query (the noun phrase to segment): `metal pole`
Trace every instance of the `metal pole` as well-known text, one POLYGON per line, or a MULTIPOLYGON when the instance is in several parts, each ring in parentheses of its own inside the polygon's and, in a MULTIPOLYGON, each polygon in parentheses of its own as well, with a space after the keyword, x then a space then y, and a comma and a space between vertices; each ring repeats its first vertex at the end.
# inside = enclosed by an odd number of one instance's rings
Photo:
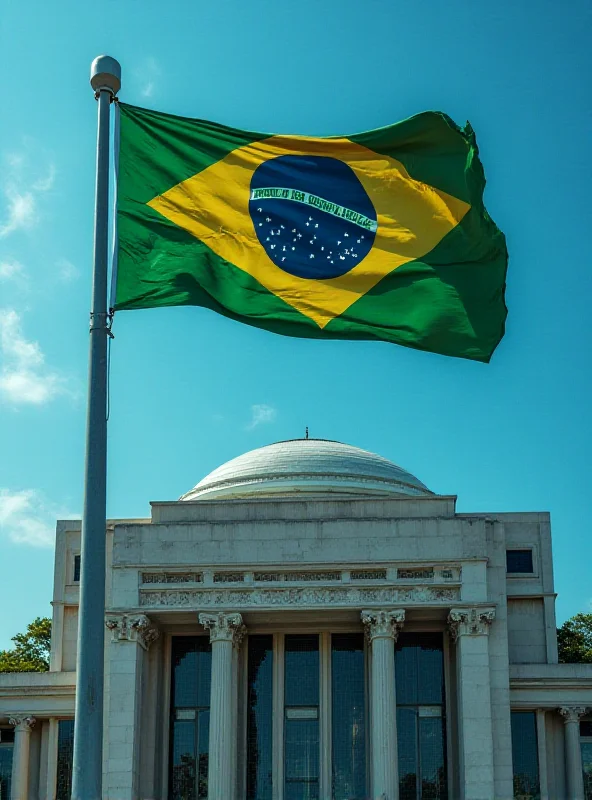
POLYGON ((105 585, 107 408, 107 340, 109 335, 107 306, 110 103, 120 87, 121 68, 117 60, 101 55, 91 64, 91 84, 98 102, 98 123, 92 296, 84 496, 81 544, 81 571, 77 663, 72 800, 102 800, 102 767, 105 585))

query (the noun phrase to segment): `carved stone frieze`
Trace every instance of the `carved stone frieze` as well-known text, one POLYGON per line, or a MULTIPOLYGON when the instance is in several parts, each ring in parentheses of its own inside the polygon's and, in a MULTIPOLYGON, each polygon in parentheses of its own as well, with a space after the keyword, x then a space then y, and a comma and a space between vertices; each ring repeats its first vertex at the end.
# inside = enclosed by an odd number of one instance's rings
POLYGON ((376 611, 368 610, 361 611, 361 619, 364 626, 367 639, 370 643, 377 638, 391 638, 396 641, 405 619, 405 609, 395 609, 391 610, 380 610, 376 611))
POLYGON ((178 607, 199 609, 204 607, 243 608, 263 608, 267 607, 302 608, 336 607, 353 608, 405 604, 449 604, 460 599, 459 587, 448 587, 444 588, 420 586, 398 587, 359 587, 355 586, 323 587, 306 586, 290 588, 249 588, 223 589, 219 588, 140 590, 140 603, 142 607, 178 607))
POLYGON ((210 633, 210 641, 213 643, 219 641, 230 641, 238 648, 246 632, 246 627, 243 623, 241 614, 236 612, 230 613, 219 612, 217 613, 199 613, 199 623, 205 627, 210 633))
POLYGON ((156 625, 150 620, 148 616, 141 614, 131 615, 121 614, 119 615, 109 615, 106 620, 105 624, 112 634, 112 642, 118 642, 127 641, 136 642, 145 649, 148 650, 151 645, 159 636, 159 631, 156 625))
POLYGON ((24 732, 29 733, 36 722, 36 718, 32 716, 28 715, 16 715, 9 718, 9 724, 15 727, 16 732, 24 732))
POLYGON ((563 716, 565 724, 572 722, 579 724, 580 719, 587 711, 587 707, 581 706, 566 706, 558 708, 559 713, 563 716))
POLYGON ((450 632, 455 642, 459 636, 466 635, 488 635, 490 626, 495 618, 495 607, 489 608, 452 608, 448 616, 448 621, 450 632))

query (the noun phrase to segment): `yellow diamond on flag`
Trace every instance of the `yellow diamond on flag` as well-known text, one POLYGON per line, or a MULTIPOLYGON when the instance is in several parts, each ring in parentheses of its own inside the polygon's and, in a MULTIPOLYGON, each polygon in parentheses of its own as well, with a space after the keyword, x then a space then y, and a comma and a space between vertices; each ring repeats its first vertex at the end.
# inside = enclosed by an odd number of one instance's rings
POLYGON ((315 322, 322 329, 395 269, 430 252, 460 222, 470 209, 469 204, 443 191, 411 177, 401 162, 373 151, 346 138, 319 138, 275 136, 241 146, 210 166, 151 199, 147 205, 206 244, 214 253, 255 278, 261 285, 315 322), (281 211, 296 206, 310 218, 300 226, 289 226, 290 215, 281 211), (347 199, 354 183, 368 213, 363 213, 348 206, 347 199), (348 189, 341 201, 335 199, 335 189, 342 182, 348 189), (258 200, 273 201, 276 212, 274 217, 258 200), (333 185, 316 178, 327 174, 336 176, 333 185), (299 188, 294 190, 294 175, 300 173, 299 188))

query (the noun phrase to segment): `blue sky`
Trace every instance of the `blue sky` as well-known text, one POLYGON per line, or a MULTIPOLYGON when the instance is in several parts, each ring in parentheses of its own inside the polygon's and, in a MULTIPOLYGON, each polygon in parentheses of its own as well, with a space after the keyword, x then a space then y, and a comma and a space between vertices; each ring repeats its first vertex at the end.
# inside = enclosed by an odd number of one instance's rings
POLYGON ((489 366, 379 343, 306 341, 280 337, 192 308, 121 312, 115 320, 112 355, 108 514, 113 517, 148 516, 149 501, 175 499, 215 466, 242 452, 276 440, 301 436, 307 424, 313 436, 345 441, 382 454, 412 471, 435 492, 458 494, 458 511, 550 510, 552 519, 559 620, 591 607, 590 455, 590 183, 591 177, 589 80, 592 58, 589 42, 592 7, 582 0, 570 3, 569 13, 557 2, 476 3, 472 0, 278 2, 105 0, 99 4, 5 0, 0 17, 0 62, 4 76, 0 152, 0 546, 3 613, 0 619, 0 648, 35 616, 50 614, 55 518, 81 513, 96 110, 88 80, 90 61, 103 51, 119 59, 123 70, 122 100, 252 130, 323 135, 350 133, 382 126, 427 109, 438 109, 475 127, 488 180, 485 203, 509 238, 508 331, 489 366))

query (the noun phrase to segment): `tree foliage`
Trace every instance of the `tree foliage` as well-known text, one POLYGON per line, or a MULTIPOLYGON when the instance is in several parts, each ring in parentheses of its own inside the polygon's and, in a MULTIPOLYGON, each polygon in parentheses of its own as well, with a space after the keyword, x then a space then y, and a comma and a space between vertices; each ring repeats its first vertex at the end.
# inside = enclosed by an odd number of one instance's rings
POLYGON ((13 649, 0 651, 0 673, 15 672, 44 672, 49 670, 49 662, 51 638, 51 618, 37 618, 28 625, 25 633, 18 634, 12 638, 14 645, 13 649))
POLYGON ((560 663, 592 663, 592 613, 579 613, 565 622, 557 631, 558 639, 559 659, 560 663))

